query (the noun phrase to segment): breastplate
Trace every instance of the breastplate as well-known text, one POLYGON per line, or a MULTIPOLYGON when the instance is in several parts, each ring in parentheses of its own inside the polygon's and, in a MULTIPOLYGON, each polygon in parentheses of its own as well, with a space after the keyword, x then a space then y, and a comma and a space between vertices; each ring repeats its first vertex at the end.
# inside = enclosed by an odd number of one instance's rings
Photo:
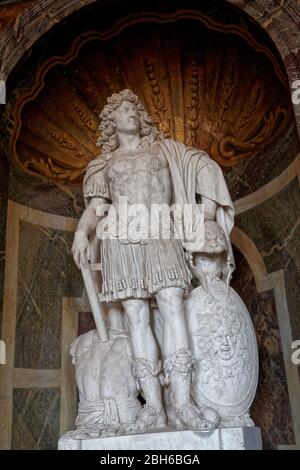
MULTIPOLYGON (((112 201, 116 202, 119 196, 127 197, 130 204, 139 203, 148 203, 152 198, 155 191, 159 193, 160 187, 163 187, 163 180, 168 169, 168 163, 158 151, 157 146, 152 146, 145 149, 139 149, 129 152, 120 152, 116 153, 106 168, 106 175, 111 195, 112 201)), ((157 195, 159 200, 159 194, 157 195)))
MULTIPOLYGON (((150 226, 152 222, 151 216, 152 204, 158 205, 164 203, 169 204, 171 199, 171 178, 168 163, 164 156, 159 154, 158 147, 154 145, 145 149, 139 149, 133 152, 119 152, 114 155, 106 168, 106 177, 109 187, 112 203, 120 217, 117 218, 116 229, 119 239, 129 240, 132 242, 139 242, 144 239, 148 239, 150 226), (136 234, 128 234, 127 229, 136 227, 139 226, 136 234), (123 218, 125 212, 129 215, 124 221, 123 218), (120 196, 125 199, 120 200, 120 196), (133 218, 135 222, 131 224, 133 218)), ((157 223, 156 231, 160 229, 160 223, 157 223)))

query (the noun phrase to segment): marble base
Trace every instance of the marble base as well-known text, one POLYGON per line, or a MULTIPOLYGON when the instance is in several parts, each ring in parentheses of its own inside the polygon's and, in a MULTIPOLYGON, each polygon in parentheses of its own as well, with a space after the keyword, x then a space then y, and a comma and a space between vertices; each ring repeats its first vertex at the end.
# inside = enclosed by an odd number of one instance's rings
POLYGON ((161 431, 127 435, 121 436, 77 440, 73 439, 67 434, 63 435, 58 442, 58 449, 61 450, 262 450, 262 445, 260 428, 256 427, 237 427, 233 428, 219 428, 212 431, 206 431, 196 432, 184 429, 180 430, 168 429, 161 431))

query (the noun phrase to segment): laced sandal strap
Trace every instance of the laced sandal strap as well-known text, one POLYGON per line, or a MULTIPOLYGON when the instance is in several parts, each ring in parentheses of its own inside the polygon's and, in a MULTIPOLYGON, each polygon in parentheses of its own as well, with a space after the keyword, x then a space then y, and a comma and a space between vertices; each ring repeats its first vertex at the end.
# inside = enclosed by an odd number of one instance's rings
POLYGON ((181 374, 186 375, 191 371, 193 371, 194 367, 195 360, 191 352, 185 348, 182 348, 172 354, 165 360, 163 365, 164 373, 164 382, 166 386, 170 383, 169 374, 174 371, 181 374))
POLYGON ((138 390, 142 390, 141 382, 148 376, 156 377, 160 377, 162 373, 162 361, 155 362, 142 358, 135 358, 133 362, 132 371, 134 376, 136 380, 138 390))

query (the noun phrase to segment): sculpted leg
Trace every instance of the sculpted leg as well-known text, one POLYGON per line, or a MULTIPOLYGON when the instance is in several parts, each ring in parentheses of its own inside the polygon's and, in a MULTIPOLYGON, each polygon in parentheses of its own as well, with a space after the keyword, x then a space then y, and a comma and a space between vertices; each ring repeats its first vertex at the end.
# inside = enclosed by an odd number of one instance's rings
POLYGON ((161 361, 158 361, 158 350, 150 325, 150 311, 148 301, 135 299, 131 299, 123 302, 127 318, 135 358, 133 366, 133 373, 137 381, 139 389, 142 390, 146 403, 140 412, 138 413, 136 422, 128 427, 128 431, 134 431, 163 426, 166 422, 166 418, 162 403, 161 392, 161 386, 159 378, 161 371, 161 361))
POLYGON ((194 360, 189 348, 188 338, 183 309, 183 289, 172 287, 161 291, 157 295, 157 303, 165 322, 164 329, 163 349, 165 381, 170 388, 168 399, 169 403, 168 417, 177 424, 182 424, 196 430, 215 427, 218 423, 219 418, 217 413, 213 410, 208 408, 201 409, 193 405, 190 401, 190 386, 194 364, 194 360))
POLYGON ((127 321, 132 343, 132 346, 135 358, 143 358, 157 363, 159 355, 158 349, 150 324, 150 310, 148 300, 138 299, 129 299, 122 302, 124 307, 127 321))
POLYGON ((165 358, 182 348, 189 349, 189 344, 183 309, 183 288, 169 287, 171 288, 164 289, 158 292, 156 296, 158 307, 163 317, 164 323, 163 346, 163 357, 165 358))

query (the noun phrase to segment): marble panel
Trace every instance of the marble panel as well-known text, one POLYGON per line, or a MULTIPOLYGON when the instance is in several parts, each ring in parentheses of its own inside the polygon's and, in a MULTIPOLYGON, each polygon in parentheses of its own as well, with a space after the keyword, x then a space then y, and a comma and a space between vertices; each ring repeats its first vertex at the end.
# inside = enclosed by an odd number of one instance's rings
POLYGON ((71 252, 73 233, 57 230, 35 225, 21 221, 20 226, 18 280, 17 317, 15 352, 15 367, 45 369, 50 368, 60 368, 60 358, 62 297, 80 297, 83 290, 81 275, 74 263, 71 252))
POLYGON ((294 160, 296 155, 300 149, 300 144, 295 123, 294 122, 287 132, 273 145, 262 153, 262 154, 239 163, 230 168, 222 168, 231 196, 234 201, 250 194, 271 181, 282 173, 294 160))
POLYGON ((82 194, 82 189, 80 185, 69 186, 50 181, 45 178, 32 177, 16 169, 10 172, 9 187, 9 198, 15 202, 39 210, 46 212, 64 216, 78 218, 83 211, 84 205, 82 194))
POLYGON ((13 415, 12 438, 12 450, 52 450, 57 449, 57 442, 59 438, 60 394, 59 389, 48 388, 50 389, 15 389, 13 393, 13 415))
POLYGON ((236 225, 246 233, 255 243, 263 258, 269 273, 281 269, 284 271, 286 292, 291 324, 293 337, 295 339, 300 339, 300 321, 299 310, 300 294, 299 290, 300 270, 300 197, 298 180, 296 178, 281 191, 261 204, 241 214, 236 217, 236 225))
POLYGON ((287 387, 287 383, 280 340, 279 328, 273 291, 269 291, 258 294, 253 275, 246 261, 239 251, 235 249, 235 258, 237 266, 232 282, 232 286, 239 294, 245 303, 250 313, 255 330, 258 344, 260 369, 257 393, 251 409, 251 415, 256 425, 262 429, 263 449, 276 449, 278 445, 294 444, 294 438, 291 412, 287 387))

